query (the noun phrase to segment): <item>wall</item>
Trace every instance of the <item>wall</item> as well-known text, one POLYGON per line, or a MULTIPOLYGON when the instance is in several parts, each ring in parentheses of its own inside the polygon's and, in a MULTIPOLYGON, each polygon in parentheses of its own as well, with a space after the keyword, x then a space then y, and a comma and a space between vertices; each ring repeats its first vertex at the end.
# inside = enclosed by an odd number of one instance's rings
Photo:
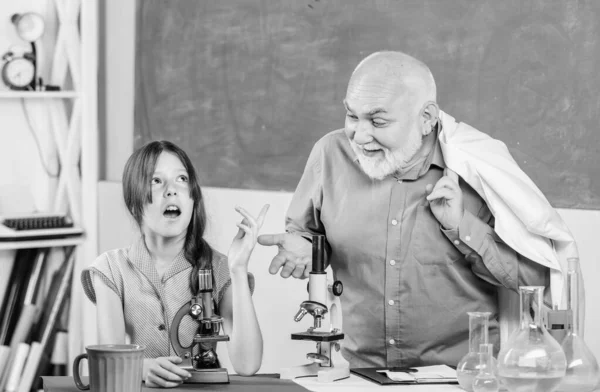
POLYGON ((377 50, 402 50, 427 63, 436 79, 438 103, 445 112, 505 142, 521 168, 532 178, 553 205, 562 208, 600 209, 600 132, 596 132, 600 102, 600 80, 596 75, 600 60, 600 2, 591 0, 481 0, 477 1, 411 0, 396 1, 362 0, 293 1, 285 0, 229 0, 214 2, 175 1, 167 2, 137 1, 136 24, 136 57, 135 146, 163 137, 185 146, 196 167, 212 167, 200 174, 203 185, 261 190, 293 191, 301 176, 303 164, 314 142, 326 132, 341 127, 344 114, 343 99, 352 69, 365 55, 377 50))

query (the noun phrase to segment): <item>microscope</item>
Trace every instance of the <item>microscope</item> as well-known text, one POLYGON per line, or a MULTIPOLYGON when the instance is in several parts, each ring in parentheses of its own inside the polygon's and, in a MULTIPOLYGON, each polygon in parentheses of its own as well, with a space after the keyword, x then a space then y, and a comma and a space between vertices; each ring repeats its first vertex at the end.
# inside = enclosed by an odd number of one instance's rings
POLYGON ((312 363, 280 369, 280 379, 293 379, 298 377, 317 376, 318 382, 331 382, 350 377, 349 363, 341 355, 340 341, 345 337, 341 330, 341 308, 339 296, 343 293, 343 284, 339 281, 334 281, 333 274, 330 266, 325 272, 324 243, 324 236, 315 234, 312 238, 312 269, 310 273, 308 286, 309 300, 301 303, 300 308, 294 318, 297 323, 307 314, 311 314, 315 323, 307 331, 291 334, 292 340, 307 340, 316 342, 316 352, 308 353, 306 357, 312 363))
POLYGON ((211 269, 202 269, 198 271, 199 281, 199 288, 198 295, 193 297, 190 302, 183 305, 175 315, 169 333, 171 343, 177 356, 183 359, 179 366, 188 371, 192 376, 184 383, 203 384, 225 384, 230 382, 227 370, 221 367, 215 350, 217 342, 230 340, 228 335, 220 335, 223 319, 214 312, 212 293, 213 289, 211 269), (188 315, 198 322, 198 330, 189 347, 183 347, 179 339, 179 328, 182 318, 188 315))

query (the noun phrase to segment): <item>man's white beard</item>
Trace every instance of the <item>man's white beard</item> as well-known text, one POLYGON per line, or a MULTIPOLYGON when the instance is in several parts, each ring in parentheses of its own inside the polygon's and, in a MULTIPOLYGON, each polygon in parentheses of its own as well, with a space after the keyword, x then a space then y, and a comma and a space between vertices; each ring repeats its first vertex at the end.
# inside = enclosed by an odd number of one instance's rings
POLYGON ((421 136, 418 132, 414 131, 405 146, 394 151, 379 145, 384 153, 384 157, 367 157, 362 152, 362 148, 357 145, 354 141, 351 141, 351 145, 354 151, 357 155, 361 166, 364 172, 372 179, 381 180, 406 168, 411 160, 422 145, 422 140, 421 136))

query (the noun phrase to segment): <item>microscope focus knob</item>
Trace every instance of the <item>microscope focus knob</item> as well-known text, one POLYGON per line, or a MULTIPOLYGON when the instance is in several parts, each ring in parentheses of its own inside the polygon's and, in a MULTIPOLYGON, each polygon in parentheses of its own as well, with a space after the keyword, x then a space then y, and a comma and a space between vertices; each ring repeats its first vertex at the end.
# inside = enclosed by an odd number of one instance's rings
POLYGON ((190 308, 190 314, 195 317, 197 317, 201 315, 203 310, 201 305, 197 303, 194 303, 190 308))
POLYGON ((334 295, 335 296, 339 296, 342 294, 343 290, 343 285, 341 281, 335 281, 333 284, 332 288, 332 292, 334 295))

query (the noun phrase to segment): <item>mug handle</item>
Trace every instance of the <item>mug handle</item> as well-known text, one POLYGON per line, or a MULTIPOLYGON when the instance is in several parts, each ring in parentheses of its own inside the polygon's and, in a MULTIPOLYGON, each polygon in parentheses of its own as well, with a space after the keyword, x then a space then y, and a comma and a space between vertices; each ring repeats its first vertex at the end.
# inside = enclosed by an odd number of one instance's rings
POLYGON ((76 357, 73 363, 73 375, 75 383, 78 389, 83 390, 89 390, 90 388, 90 384, 86 385, 82 383, 79 372, 79 365, 81 360, 84 359, 88 359, 88 353, 83 353, 85 354, 81 354, 76 357))

